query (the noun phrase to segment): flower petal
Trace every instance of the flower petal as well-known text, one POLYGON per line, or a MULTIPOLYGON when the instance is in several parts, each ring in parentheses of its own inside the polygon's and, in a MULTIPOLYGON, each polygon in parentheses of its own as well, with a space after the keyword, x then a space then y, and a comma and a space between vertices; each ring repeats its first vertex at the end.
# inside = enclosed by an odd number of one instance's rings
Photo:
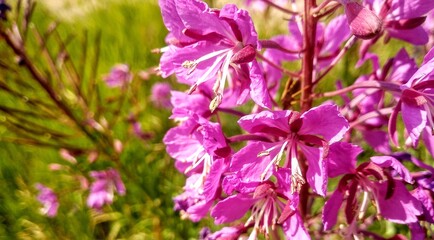
POLYGON ((349 127, 347 120, 340 114, 336 105, 329 104, 325 104, 320 106, 313 108, 302 114, 303 124, 298 133, 302 135, 305 134, 314 135, 318 135, 322 137, 327 141, 333 143, 339 141, 347 131, 349 127))
POLYGON ((418 17, 422 16, 426 14, 432 9, 434 8, 434 1, 430 0, 415 0, 411 1, 403 0, 394 0, 388 14, 387 19, 409 19, 418 17))
POLYGON ((265 133, 285 137, 288 135, 289 131, 288 118, 292 111, 263 111, 259 113, 247 115, 241 118, 238 123, 243 129, 250 133, 265 133))
POLYGON ((248 64, 250 65, 249 72, 251 82, 250 87, 250 95, 253 101, 261 107, 271 109, 272 107, 272 102, 269 91, 268 90, 267 85, 263 76, 262 70, 260 68, 258 62, 255 60, 248 64))
POLYGON ((217 203, 211 212, 211 216, 215 219, 215 224, 219 224, 231 222, 241 218, 257 200, 245 194, 239 194, 237 195, 231 196, 217 203))
POLYGON ((328 176, 333 178, 347 173, 354 173, 356 168, 357 156, 364 150, 356 145, 353 145, 349 143, 342 142, 338 142, 330 145, 329 150, 327 157, 328 169, 328 176))
POLYGON ((312 188, 315 193, 325 196, 327 189, 327 183, 328 179, 327 172, 327 159, 323 159, 322 153, 323 149, 322 148, 310 147, 305 145, 299 144, 300 148, 308 161, 309 167, 307 171, 306 176, 307 181, 312 188))
POLYGON ((335 224, 336 224, 337 220, 338 213, 342 205, 343 201, 343 193, 338 190, 336 190, 326 202, 324 206, 323 212, 322 215, 322 219, 324 226, 324 231, 330 230, 335 224))
POLYGON ((393 157, 389 156, 375 156, 370 158, 372 162, 384 168, 390 167, 394 169, 406 182, 410 183, 410 184, 414 182, 413 178, 408 170, 403 164, 393 157))
POLYGON ((402 117, 405 127, 409 134, 413 144, 413 146, 417 146, 417 143, 420 136, 427 123, 427 113, 423 108, 422 106, 415 106, 412 104, 407 104, 404 100, 402 103, 402 117))
POLYGON ((386 199, 386 195, 388 188, 388 182, 378 183, 379 192, 378 199, 377 197, 379 211, 382 216, 386 219, 392 222, 403 224, 416 222, 418 221, 417 216, 423 214, 421 203, 414 197, 409 193, 404 184, 400 181, 395 180, 394 183, 395 186, 393 194, 390 198, 386 199))

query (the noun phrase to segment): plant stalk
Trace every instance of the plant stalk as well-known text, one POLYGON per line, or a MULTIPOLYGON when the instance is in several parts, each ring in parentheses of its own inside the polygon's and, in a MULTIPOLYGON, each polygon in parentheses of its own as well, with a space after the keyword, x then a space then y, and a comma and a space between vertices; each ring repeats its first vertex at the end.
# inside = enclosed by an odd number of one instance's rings
MULTIPOLYGON (((313 100, 312 95, 314 76, 314 69, 316 41, 316 31, 317 19, 311 14, 312 10, 316 7, 316 0, 305 0, 304 9, 304 34, 303 38, 304 46, 305 51, 302 60, 301 90, 300 107, 301 112, 305 112, 311 108, 313 100)), ((300 212, 303 219, 306 220, 307 216, 310 215, 309 205, 309 188, 308 184, 303 184, 299 194, 300 194, 300 212)), ((305 157, 302 157, 299 163, 304 176, 306 176, 307 168, 307 161, 305 157)))

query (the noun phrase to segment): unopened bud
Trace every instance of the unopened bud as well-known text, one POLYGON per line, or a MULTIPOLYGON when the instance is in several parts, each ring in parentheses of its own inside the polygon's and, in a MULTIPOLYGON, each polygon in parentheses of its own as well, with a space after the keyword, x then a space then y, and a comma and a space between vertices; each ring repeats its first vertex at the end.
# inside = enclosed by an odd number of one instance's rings
POLYGON ((96 161, 98 157, 98 155, 99 155, 97 151, 91 151, 88 155, 87 160, 88 158, 89 163, 92 163, 96 161))
POLYGON ((382 21, 375 13, 356 2, 350 1, 344 4, 345 11, 350 27, 351 32, 357 37, 363 39, 370 39, 375 37, 381 32, 382 28, 382 21))
POLYGON ((114 143, 114 148, 117 153, 121 153, 123 149, 123 145, 121 141, 119 139, 115 139, 113 145, 114 143))
POLYGON ((50 164, 49 165, 49 170, 54 171, 58 171, 63 169, 63 165, 54 163, 50 164))
POLYGON ((60 149, 59 153, 62 158, 67 161, 73 164, 76 164, 77 162, 76 158, 66 149, 60 149))

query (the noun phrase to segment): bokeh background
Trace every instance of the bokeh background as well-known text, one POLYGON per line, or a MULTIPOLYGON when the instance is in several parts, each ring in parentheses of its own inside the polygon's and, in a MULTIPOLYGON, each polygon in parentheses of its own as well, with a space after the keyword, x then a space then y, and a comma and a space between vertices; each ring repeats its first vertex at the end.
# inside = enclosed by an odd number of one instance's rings
MULTIPOLYGON (((128 191, 125 196, 115 196, 114 203, 100 211, 92 210, 85 205, 88 190, 81 188, 75 176, 81 174, 90 181, 88 174, 91 170, 103 169, 113 165, 108 157, 99 157, 93 164, 89 163, 86 156, 76 155, 77 164, 71 164, 59 155, 60 147, 48 147, 32 142, 23 143, 11 129, 9 115, 0 111, 0 239, 196 239, 201 225, 181 220, 179 214, 173 210, 172 198, 183 191, 184 177, 175 171, 172 160, 165 154, 164 146, 161 141, 166 130, 175 124, 169 120, 170 109, 156 107, 150 100, 151 89, 155 82, 163 80, 159 76, 142 77, 138 76, 158 66, 159 54, 152 53, 151 49, 164 47, 164 38, 167 32, 163 25, 157 1, 143 0, 110 0, 106 1, 84 0, 37 0, 31 21, 31 26, 43 32, 55 22, 59 24, 56 30, 62 39, 70 39, 68 45, 69 57, 78 65, 83 62, 83 46, 87 46, 87 60, 85 67, 85 80, 95 76, 95 81, 102 99, 103 111, 107 111, 106 117, 109 121, 118 106, 115 102, 123 95, 132 93, 106 87, 103 79, 113 66, 120 63, 128 64, 134 75, 134 102, 127 102, 117 113, 122 117, 110 130, 112 135, 122 142, 123 150, 119 159, 124 168, 121 175, 128 191), (41 183, 53 189, 58 196, 60 204, 57 216, 52 219, 40 213, 42 205, 36 199, 38 193, 35 183, 41 183), (132 128, 127 116, 134 114, 143 131, 152 137, 144 140, 132 134, 132 128), (92 63, 99 50, 97 69, 92 63), (61 165, 61 170, 52 171, 53 164, 61 165)), ((23 95, 21 99, 2 89, 0 93, 0 105, 24 109, 28 108, 27 98, 23 95)), ((9 63, 11 67, 16 65, 16 58, 4 43, 0 40, 0 58, 2 63, 9 63)), ((35 62, 42 61, 34 38, 30 37, 27 42, 31 45, 27 49, 35 62)), ((83 146, 93 146, 85 138, 72 132, 66 141, 83 146)), ((29 94, 28 98, 47 98, 39 88, 34 87, 32 91, 24 90, 22 94, 29 94)), ((10 76, 10 69, 0 68, 0 77, 3 82, 9 84, 14 78, 10 76)), ((40 124, 62 131, 62 126, 53 126, 53 121, 37 119, 40 124)), ((16 15, 15 1, 7 1, 13 9, 8 15, 9 21, 16 15)), ((49 142, 50 134, 41 134, 39 140, 49 142)), ((19 67, 14 68, 23 76, 27 76, 26 70, 19 67)), ((57 44, 47 41, 48 48, 56 50, 57 44)))

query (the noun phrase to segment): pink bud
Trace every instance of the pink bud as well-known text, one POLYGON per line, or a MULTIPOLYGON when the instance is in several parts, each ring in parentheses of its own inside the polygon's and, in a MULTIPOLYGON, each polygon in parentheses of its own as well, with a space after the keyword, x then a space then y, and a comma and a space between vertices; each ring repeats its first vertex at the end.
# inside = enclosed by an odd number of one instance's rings
POLYGON ((375 13, 356 2, 349 1, 344 4, 345 11, 350 27, 351 32, 357 37, 363 39, 370 39, 375 37, 381 32, 382 28, 382 21, 375 13))
POLYGON ((117 153, 121 153, 123 149, 123 145, 121 141, 119 139, 115 139, 114 142, 114 148, 117 153))
POLYGON ((60 149, 60 153, 59 151, 61 157, 65 160, 73 164, 76 164, 77 162, 76 158, 67 150, 65 149, 60 149))
POLYGON ((91 151, 88 155, 87 160, 88 158, 89 163, 92 163, 96 161, 98 157, 98 155, 99 155, 97 151, 91 151))
POLYGON ((52 171, 58 171, 63 169, 63 165, 54 163, 53 164, 49 164, 49 169, 52 171))

